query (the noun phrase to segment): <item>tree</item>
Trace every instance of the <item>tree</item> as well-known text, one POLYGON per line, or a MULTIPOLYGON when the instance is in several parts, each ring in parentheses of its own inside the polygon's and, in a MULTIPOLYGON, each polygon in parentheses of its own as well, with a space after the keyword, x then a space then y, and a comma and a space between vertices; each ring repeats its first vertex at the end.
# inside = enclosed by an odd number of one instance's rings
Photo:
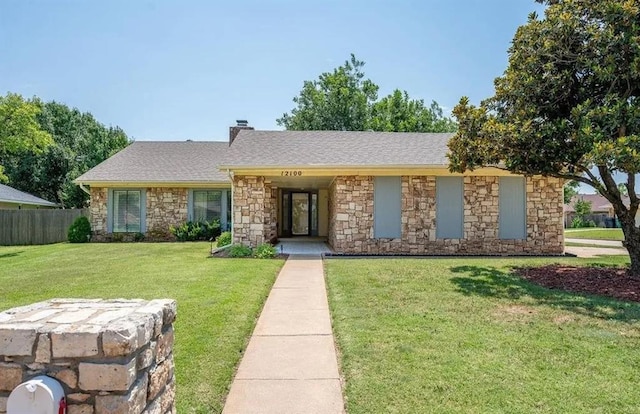
POLYGON ((42 130, 37 120, 37 116, 41 113, 38 100, 25 100, 21 95, 9 93, 5 96, 0 96, 0 182, 4 182, 8 181, 8 177, 4 173, 4 168, 7 158, 19 156, 27 152, 40 153, 52 143, 52 138, 47 132, 42 130))
POLYGON ((442 108, 433 100, 430 107, 426 107, 423 100, 414 100, 410 98, 407 92, 397 89, 392 93, 373 104, 371 118, 368 124, 369 129, 376 131, 395 132, 454 132, 457 128, 456 124, 451 119, 444 116, 442 108))
POLYGON ((637 0, 536 0, 547 6, 542 20, 533 12, 526 24, 518 28, 509 51, 509 64, 504 74, 495 80, 495 94, 476 107, 464 96, 453 112, 459 124, 458 132, 449 144, 450 171, 461 172, 483 166, 496 165, 511 172, 532 175, 537 174, 577 181, 591 186, 612 204, 625 236, 624 244, 631 258, 630 274, 640 278, 640 229, 634 223, 640 200, 636 192, 636 176, 640 171, 640 27, 638 21, 640 6, 637 0), (624 176, 629 198, 625 201, 614 179, 615 172, 624 176))
POLYGON ((89 197, 72 180, 128 145, 130 141, 125 133, 119 127, 107 127, 100 123, 88 112, 83 113, 78 110, 56 102, 39 103, 40 110, 36 118, 40 128, 52 137, 52 144, 43 151, 25 151, 18 156, 8 157, 6 167, 10 183, 19 189, 59 203, 64 207, 84 207, 89 197))
POLYGON ((332 130, 359 131, 368 130, 394 132, 455 132, 456 124, 449 118, 444 116, 442 109, 435 101, 427 108, 423 100, 412 100, 406 91, 397 90, 377 102, 378 86, 366 78, 362 69, 365 63, 359 60, 352 54, 351 59, 332 71, 321 74, 318 80, 304 82, 302 91, 293 100, 298 106, 277 120, 277 124, 289 130, 332 130))
POLYGON ((292 100, 298 105, 289 114, 285 113, 281 118, 277 120, 277 124, 291 130, 334 130, 357 131, 364 130, 370 115, 371 105, 377 98, 378 86, 368 79, 364 79, 362 68, 365 63, 359 60, 352 54, 350 61, 346 61, 343 66, 338 67, 331 73, 327 72, 320 75, 319 79, 314 81, 305 81, 301 93, 292 100))
POLYGON ((564 186, 564 204, 569 204, 574 196, 578 193, 578 189, 580 184, 578 181, 572 180, 567 182, 564 186))

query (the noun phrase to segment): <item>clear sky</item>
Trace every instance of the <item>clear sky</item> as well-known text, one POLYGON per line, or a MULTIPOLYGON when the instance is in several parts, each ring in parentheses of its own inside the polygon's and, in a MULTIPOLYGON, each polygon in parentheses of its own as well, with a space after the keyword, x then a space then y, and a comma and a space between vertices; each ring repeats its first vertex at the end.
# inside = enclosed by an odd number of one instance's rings
POLYGON ((542 8, 532 0, 239 0, 233 1, 79 0, 0 0, 0 93, 12 92, 58 101, 91 113, 102 123, 121 126, 135 140, 227 140, 229 126, 242 118, 258 129, 279 129, 275 120, 294 107, 292 99, 300 91, 304 80, 316 79, 319 74, 341 65, 352 53, 365 62, 365 75, 380 86, 380 97, 397 88, 407 90, 412 97, 436 102, 450 110, 464 94, 474 103, 493 94, 493 79, 506 69, 508 48, 517 27, 525 22, 529 13, 542 8))

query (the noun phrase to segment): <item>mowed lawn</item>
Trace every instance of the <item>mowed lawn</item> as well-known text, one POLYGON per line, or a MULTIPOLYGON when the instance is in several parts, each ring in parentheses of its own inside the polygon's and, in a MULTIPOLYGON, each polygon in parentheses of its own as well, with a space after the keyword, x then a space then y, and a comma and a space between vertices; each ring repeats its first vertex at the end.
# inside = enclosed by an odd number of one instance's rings
POLYGON ((57 297, 108 298, 174 298, 178 304, 178 316, 175 326, 175 342, 174 354, 177 382, 177 408, 179 413, 220 413, 234 373, 263 304, 282 264, 282 260, 236 259, 208 259, 209 243, 129 243, 113 244, 60 244, 44 246, 0 247, 0 310, 57 297))
POLYGON ((565 229, 565 238, 582 239, 607 240, 611 240, 620 241, 624 240, 624 236, 622 230, 618 228, 613 229, 595 228, 589 228, 587 229, 565 229))
POLYGON ((519 279, 511 274, 511 267, 562 262, 574 264, 602 263, 624 264, 629 258, 585 260, 563 258, 549 259, 487 258, 399 259, 325 259, 325 265, 333 323, 340 355, 341 369, 346 381, 345 397, 348 413, 637 413, 640 406, 640 395, 637 388, 640 365, 640 304, 545 289, 519 279))

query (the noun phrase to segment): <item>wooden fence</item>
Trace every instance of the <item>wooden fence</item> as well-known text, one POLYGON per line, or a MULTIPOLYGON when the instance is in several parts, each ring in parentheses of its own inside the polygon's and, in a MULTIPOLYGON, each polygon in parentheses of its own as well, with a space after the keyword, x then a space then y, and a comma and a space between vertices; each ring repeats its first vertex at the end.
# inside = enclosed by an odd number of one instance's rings
POLYGON ((0 210, 0 245, 37 245, 54 243, 66 241, 68 229, 75 219, 82 215, 88 216, 88 209, 23 209, 21 210, 0 210))

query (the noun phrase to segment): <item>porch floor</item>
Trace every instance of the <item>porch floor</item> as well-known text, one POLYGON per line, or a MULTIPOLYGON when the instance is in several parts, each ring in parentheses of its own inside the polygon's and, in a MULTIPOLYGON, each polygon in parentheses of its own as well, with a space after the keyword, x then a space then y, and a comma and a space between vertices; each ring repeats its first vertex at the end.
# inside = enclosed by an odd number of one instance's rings
POLYGON ((320 255, 324 253, 331 253, 332 251, 326 242, 326 238, 322 237, 296 237, 292 238, 280 238, 278 243, 275 246, 279 254, 280 253, 295 255, 320 255))

